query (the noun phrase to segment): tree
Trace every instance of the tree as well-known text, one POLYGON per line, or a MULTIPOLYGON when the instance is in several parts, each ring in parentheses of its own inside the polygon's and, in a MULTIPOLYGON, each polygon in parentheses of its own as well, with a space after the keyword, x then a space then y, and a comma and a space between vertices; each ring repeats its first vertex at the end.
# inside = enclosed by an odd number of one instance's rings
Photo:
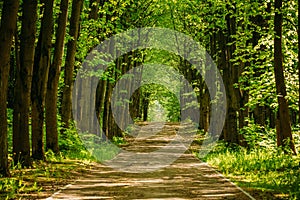
POLYGON ((13 125, 13 149, 15 164, 19 161, 25 166, 31 166, 30 153, 29 130, 30 97, 31 90, 32 73, 34 60, 35 44, 36 25, 37 17, 37 0, 24 0, 22 6, 23 10, 22 19, 22 23, 20 39, 20 64, 16 70, 16 82, 14 90, 14 98, 13 125))
POLYGON ((223 132, 224 132, 224 139, 226 142, 239 144, 238 135, 237 119, 238 105, 238 96, 236 90, 234 86, 238 81, 238 77, 237 68, 231 61, 234 56, 234 52, 236 48, 234 35, 236 34, 236 17, 231 13, 235 13, 235 5, 229 4, 226 5, 228 12, 225 17, 227 25, 226 33, 220 33, 220 38, 219 42, 220 44, 220 48, 223 49, 221 60, 223 64, 223 79, 226 91, 227 99, 227 112, 225 124, 223 132))
POLYGON ((63 92, 61 114, 63 126, 64 128, 68 128, 69 127, 69 123, 72 117, 72 99, 73 81, 73 77, 75 61, 76 46, 80 27, 79 28, 80 22, 80 16, 83 4, 83 0, 73 0, 72 5, 72 11, 70 21, 70 28, 69 34, 71 38, 68 42, 67 45, 66 63, 64 69, 64 83, 63 92))
POLYGON ((57 154, 59 150, 58 147, 58 135, 57 112, 58 90, 59 77, 60 75, 63 54, 66 31, 68 7, 69 0, 61 0, 60 7, 60 13, 57 21, 58 25, 56 32, 56 39, 54 47, 54 51, 53 60, 50 66, 48 78, 46 98, 46 105, 45 103, 46 111, 46 149, 50 149, 57 154))
POLYGON ((282 26, 283 16, 281 11, 282 7, 282 0, 275 0, 275 8, 274 29, 275 33, 274 42, 274 67, 276 87, 278 103, 279 104, 276 130, 277 134, 277 146, 283 146, 288 144, 294 153, 296 155, 296 150, 293 141, 288 105, 286 98, 287 95, 285 83, 283 63, 282 42, 282 26))
POLYGON ((43 0, 41 1, 44 5, 42 12, 41 28, 35 54, 32 83, 31 102, 32 100, 32 157, 40 160, 44 159, 44 144, 43 140, 44 130, 44 108, 49 69, 50 65, 50 52, 52 44, 53 18, 53 0, 43 0))
POLYGON ((103 0, 102 1, 102 3, 101 0, 90 0, 90 6, 89 19, 92 19, 97 20, 98 14, 99 6, 100 2, 102 5, 104 3, 103 0))
POLYGON ((0 147, 1 145, 0 154, 0 174, 7 176, 9 175, 8 162, 8 155, 7 132, 7 97, 8 81, 8 77, 10 66, 10 51, 14 35, 16 28, 17 14, 19 6, 19 0, 5 0, 3 4, 2 15, 1 19, 0 32, 0 56, 1 60, 0 65, 0 94, 1 92, 0 99, 0 147))

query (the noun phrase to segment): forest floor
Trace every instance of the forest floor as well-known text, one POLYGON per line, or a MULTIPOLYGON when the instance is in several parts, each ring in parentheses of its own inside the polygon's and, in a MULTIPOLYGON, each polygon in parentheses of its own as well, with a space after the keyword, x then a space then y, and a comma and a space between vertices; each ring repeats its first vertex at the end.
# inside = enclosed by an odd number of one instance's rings
POLYGON ((69 180, 69 184, 48 198, 48 200, 53 199, 150 199, 217 199, 255 199, 231 182, 207 164, 199 160, 192 154, 190 150, 185 150, 185 153, 179 155, 178 159, 169 165, 164 164, 175 159, 174 154, 181 152, 177 150, 184 147, 176 142, 176 131, 180 128, 179 124, 173 123, 165 124, 161 127, 160 123, 155 123, 143 127, 137 138, 131 137, 127 138, 127 145, 122 146, 123 151, 115 158, 105 164, 94 164, 83 172, 77 180, 73 182, 69 180))

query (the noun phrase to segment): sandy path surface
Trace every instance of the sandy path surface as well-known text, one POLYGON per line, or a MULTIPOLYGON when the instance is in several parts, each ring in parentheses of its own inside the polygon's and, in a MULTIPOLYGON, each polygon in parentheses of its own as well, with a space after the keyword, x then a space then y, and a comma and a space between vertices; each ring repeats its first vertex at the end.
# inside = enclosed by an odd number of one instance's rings
MULTIPOLYGON (((140 126, 139 135, 128 139, 128 145, 122 148, 123 150, 117 157, 105 164, 99 164, 75 182, 65 187, 47 199, 118 199, 122 200, 131 199, 158 199, 162 200, 199 199, 236 199, 240 200, 247 199, 255 199, 217 172, 207 164, 198 159, 178 141, 183 140, 188 138, 178 138, 177 130, 183 128, 177 124, 173 123, 165 124, 153 123, 146 126, 140 126), (175 155, 183 151, 185 153, 178 155, 178 160, 175 155), (168 165, 164 163, 170 162, 176 160, 168 165)), ((190 130, 186 127, 181 130, 190 130)))

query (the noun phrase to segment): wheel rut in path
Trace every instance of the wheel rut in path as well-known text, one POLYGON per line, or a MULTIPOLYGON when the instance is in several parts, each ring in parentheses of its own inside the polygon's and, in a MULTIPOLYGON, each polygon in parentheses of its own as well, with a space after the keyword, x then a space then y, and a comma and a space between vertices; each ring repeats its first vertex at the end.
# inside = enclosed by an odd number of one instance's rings
MULTIPOLYGON (((174 162, 168 166, 142 173, 125 172, 127 167, 129 171, 133 168, 138 170, 152 169, 156 165, 160 164, 159 160, 172 156, 167 154, 173 151, 166 151, 164 153, 156 154, 157 158, 151 158, 149 162, 141 161, 133 162, 134 156, 128 156, 126 153, 122 152, 114 159, 116 167, 119 164, 124 167, 123 172, 116 169, 103 164, 98 164, 72 184, 68 185, 48 198, 48 200, 55 199, 116 199, 120 200, 133 199, 153 199, 168 200, 197 199, 236 199, 240 200, 247 199, 255 199, 247 193, 235 185, 211 167, 206 163, 199 160, 188 150, 184 153, 174 162), (130 160, 130 164, 126 165, 130 160)), ((176 135, 176 131, 180 128, 179 124, 173 123, 167 123, 163 125, 160 123, 150 123, 143 129, 144 124, 140 124, 141 129, 140 134, 136 137, 127 138, 128 144, 123 149, 127 151, 142 153, 152 152, 169 145, 176 135)), ((178 144, 174 143, 173 148, 183 148, 178 144)))

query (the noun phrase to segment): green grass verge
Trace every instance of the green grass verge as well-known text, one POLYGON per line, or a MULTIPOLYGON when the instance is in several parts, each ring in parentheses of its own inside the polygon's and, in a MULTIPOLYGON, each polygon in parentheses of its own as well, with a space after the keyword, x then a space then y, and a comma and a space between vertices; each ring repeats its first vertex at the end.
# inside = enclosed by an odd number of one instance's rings
MULTIPOLYGON (((66 130, 63 134, 59 134, 59 144, 60 154, 55 154, 51 151, 45 152, 46 161, 34 161, 32 167, 23 169, 20 163, 15 164, 12 160, 12 156, 10 153, 11 168, 10 166, 11 177, 7 178, 0 176, 0 199, 43 199, 48 197, 60 188, 70 183, 73 179, 77 179, 84 173, 95 165, 95 162, 101 162, 112 158, 117 154, 118 150, 117 145, 121 145, 126 142, 121 138, 115 137, 111 143, 103 141, 97 141, 91 140, 90 145, 82 140, 73 125, 71 128, 66 130)), ((12 154, 12 132, 10 127, 9 132, 9 150, 12 154)))
MULTIPOLYGON (((221 141, 214 150, 207 155, 203 160, 207 162, 212 166, 216 168, 227 177, 243 188, 248 188, 273 194, 273 198, 280 199, 300 199, 300 168, 299 164, 300 160, 300 156, 295 156, 284 154, 282 150, 274 148, 264 148, 258 147, 250 150, 240 147, 229 147, 221 141)), ((260 199, 272 199, 270 198, 263 198, 263 194, 260 199)))

